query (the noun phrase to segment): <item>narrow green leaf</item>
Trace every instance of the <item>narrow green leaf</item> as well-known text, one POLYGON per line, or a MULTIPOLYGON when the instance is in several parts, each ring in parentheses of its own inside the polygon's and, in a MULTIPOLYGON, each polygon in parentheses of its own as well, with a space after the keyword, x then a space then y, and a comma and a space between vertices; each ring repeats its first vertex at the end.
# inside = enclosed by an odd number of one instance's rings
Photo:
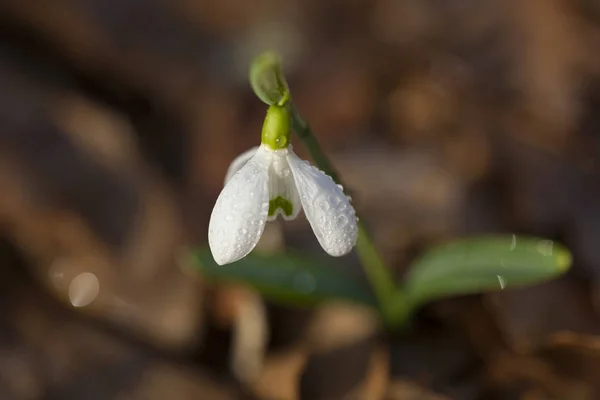
POLYGON ((571 255, 565 247, 553 241, 527 237, 519 237, 514 236, 492 236, 458 240, 433 249, 413 263, 405 280, 404 290, 411 309, 438 298, 456 295, 507 289, 544 282, 565 272, 571 265, 571 255))
POLYGON ((337 269, 323 260, 311 258, 288 252, 281 254, 270 255, 252 254, 234 263, 223 266, 217 265, 213 259, 209 249, 201 249, 193 252, 195 264, 206 278, 218 281, 234 281, 249 284, 264 296, 278 302, 292 305, 305 306, 315 305, 324 300, 337 298, 366 304, 372 306, 376 305, 375 300, 365 285, 337 269))

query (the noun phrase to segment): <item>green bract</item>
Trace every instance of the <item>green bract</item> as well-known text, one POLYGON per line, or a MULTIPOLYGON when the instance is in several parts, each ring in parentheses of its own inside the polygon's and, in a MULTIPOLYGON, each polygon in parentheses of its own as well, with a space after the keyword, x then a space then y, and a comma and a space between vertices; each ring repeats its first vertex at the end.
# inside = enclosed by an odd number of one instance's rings
POLYGON ((255 94, 264 102, 269 105, 277 105, 282 106, 286 104, 290 97, 289 89, 282 71, 280 56, 273 52, 266 52, 256 57, 253 61, 250 70, 249 76, 251 85, 255 94))

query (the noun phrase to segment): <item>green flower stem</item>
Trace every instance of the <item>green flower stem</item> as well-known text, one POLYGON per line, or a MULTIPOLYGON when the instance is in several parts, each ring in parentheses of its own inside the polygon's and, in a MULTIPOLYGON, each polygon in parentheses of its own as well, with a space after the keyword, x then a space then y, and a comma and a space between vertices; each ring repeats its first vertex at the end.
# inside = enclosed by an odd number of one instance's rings
MULTIPOLYGON (((363 224, 359 220, 358 225, 358 236, 356 250, 371 286, 378 300, 381 314, 386 324, 395 326, 405 324, 405 314, 401 308, 405 305, 403 293, 397 289, 393 279, 374 246, 363 224)), ((343 184, 329 159, 322 150, 308 123, 303 120, 294 104, 290 100, 287 105, 291 111, 292 121, 292 129, 307 148, 316 164, 321 170, 332 177, 335 182, 343 184)))

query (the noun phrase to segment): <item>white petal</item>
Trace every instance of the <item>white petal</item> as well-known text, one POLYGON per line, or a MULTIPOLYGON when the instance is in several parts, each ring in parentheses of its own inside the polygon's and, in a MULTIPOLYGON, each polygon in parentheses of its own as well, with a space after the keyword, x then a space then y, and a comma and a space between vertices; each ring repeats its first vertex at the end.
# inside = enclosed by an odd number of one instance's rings
POLYGON ((237 156, 234 160, 230 165, 226 174, 225 181, 224 183, 227 184, 234 174, 238 172, 256 153, 259 147, 260 146, 256 146, 237 156))
POLYGON ((258 150, 253 158, 234 175, 224 188, 218 198, 212 212, 209 224, 209 245, 215 261, 220 265, 234 262, 246 256, 257 244, 263 232, 268 213, 269 200, 268 185, 268 171, 271 155, 264 151, 258 150))
POLYGON ((287 154, 291 150, 291 144, 287 149, 274 151, 270 170, 269 187, 270 200, 273 200, 280 196, 291 203, 292 209, 289 216, 280 207, 276 210, 274 215, 268 217, 269 221, 275 220, 279 214, 286 220, 292 220, 296 218, 302 208, 302 206, 295 182, 287 160, 287 154))
POLYGON ((287 158, 297 187, 306 216, 320 244, 327 253, 333 256, 341 256, 349 253, 356 243, 358 230, 355 212, 348 197, 344 194, 342 188, 334 182, 332 178, 308 163, 301 160, 291 150, 287 158))

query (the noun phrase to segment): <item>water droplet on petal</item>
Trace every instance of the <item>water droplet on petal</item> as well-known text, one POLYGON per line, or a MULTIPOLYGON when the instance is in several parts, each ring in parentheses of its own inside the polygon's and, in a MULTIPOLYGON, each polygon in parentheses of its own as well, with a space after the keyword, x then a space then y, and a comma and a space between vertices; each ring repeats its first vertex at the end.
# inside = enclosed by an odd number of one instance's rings
POLYGON ((330 205, 327 201, 324 200, 319 203, 319 207, 324 211, 328 211, 329 210, 331 206, 330 205))
POLYGON ((336 226, 339 228, 341 228, 345 227, 348 223, 349 222, 347 217, 344 215, 339 215, 336 222, 336 226))

